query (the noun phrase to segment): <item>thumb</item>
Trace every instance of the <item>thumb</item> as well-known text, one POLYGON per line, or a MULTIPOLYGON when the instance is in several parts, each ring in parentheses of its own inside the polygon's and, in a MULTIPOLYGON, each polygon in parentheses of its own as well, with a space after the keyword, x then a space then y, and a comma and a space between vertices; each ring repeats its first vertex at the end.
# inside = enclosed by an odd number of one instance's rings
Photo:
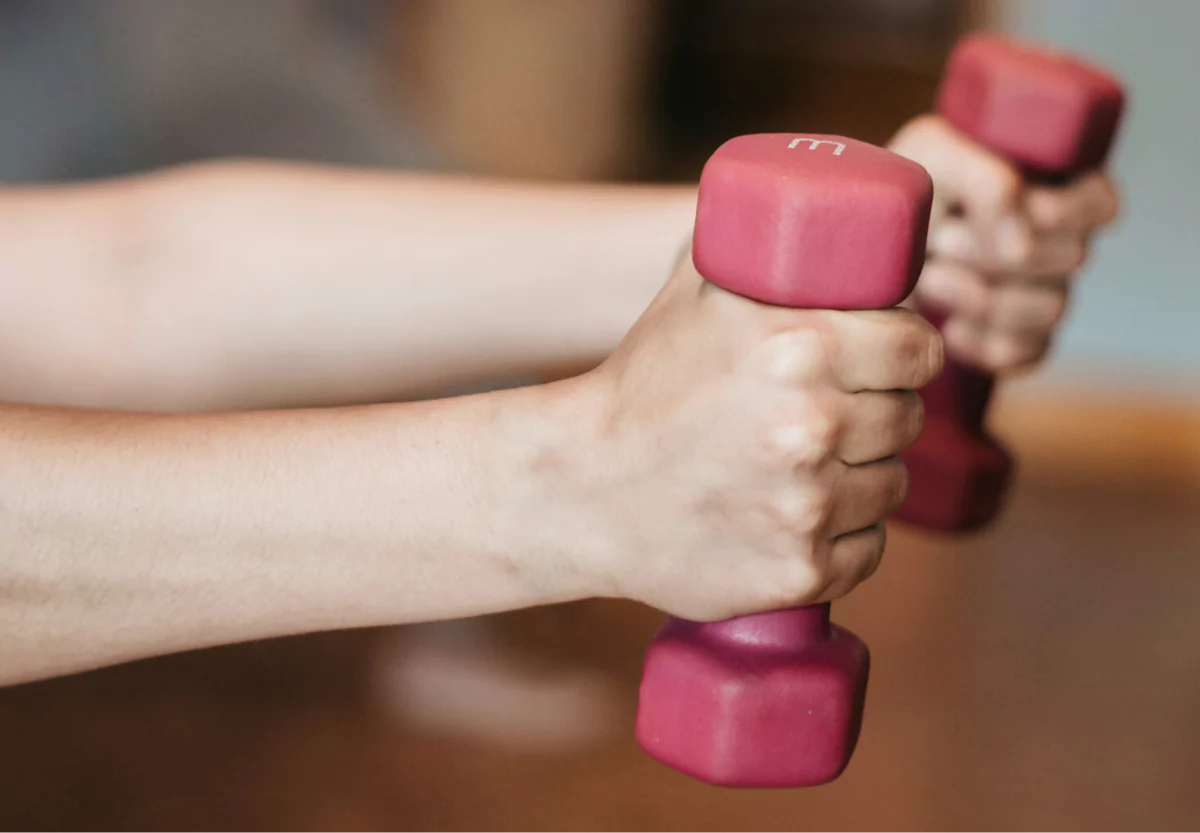
POLYGON ((953 127, 940 116, 926 115, 909 122, 892 141, 890 149, 924 166, 935 184, 935 213, 931 227, 931 244, 936 240, 938 227, 949 218, 964 222, 978 238, 979 246, 993 263, 1020 263, 1032 248, 1032 230, 1023 209, 1025 183, 1018 169, 953 127))

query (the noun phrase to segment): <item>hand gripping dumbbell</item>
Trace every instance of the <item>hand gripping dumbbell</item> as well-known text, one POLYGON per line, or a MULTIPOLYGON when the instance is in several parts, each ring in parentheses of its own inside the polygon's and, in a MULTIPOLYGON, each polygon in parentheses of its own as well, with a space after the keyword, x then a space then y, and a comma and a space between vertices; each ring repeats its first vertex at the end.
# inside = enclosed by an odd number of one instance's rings
MULTIPOLYGON (((1030 179, 1051 184, 1104 165, 1123 113, 1124 95, 1120 83, 1100 70, 1071 58, 991 36, 976 35, 962 40, 952 55, 939 94, 937 111, 956 128, 1015 165, 1030 179)), ((994 377, 950 359, 940 377, 921 391, 926 407, 926 423, 920 439, 901 456, 910 471, 910 496, 896 517, 915 525, 943 531, 968 531, 985 525, 998 513, 1011 478, 1012 462, 1008 453, 984 428, 985 415, 994 377)), ((926 315, 938 327, 944 322, 936 310, 929 310, 926 315)))
MULTIPOLYGON (((701 176, 693 242, 693 260, 701 275, 722 288, 757 301, 786 307, 852 310, 894 307, 910 293, 921 270, 932 201, 932 182, 923 167, 881 148, 840 137, 767 134, 738 137, 721 146, 707 163, 701 176)), ((870 658, 866 647, 854 634, 830 624, 828 603, 803 608, 752 615, 711 624, 670 619, 647 649, 637 721, 637 740, 650 755, 691 776, 721 786, 788 787, 815 785, 836 778, 847 764, 859 734, 870 658)))

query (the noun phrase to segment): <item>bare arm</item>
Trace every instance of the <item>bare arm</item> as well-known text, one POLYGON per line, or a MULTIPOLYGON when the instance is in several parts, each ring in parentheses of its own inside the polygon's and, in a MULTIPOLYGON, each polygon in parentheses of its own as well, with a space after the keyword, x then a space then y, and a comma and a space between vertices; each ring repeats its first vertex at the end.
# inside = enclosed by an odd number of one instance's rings
POLYGON ((766 307, 707 286, 685 262, 614 354, 598 369, 564 382, 439 401, 305 410, 210 414, 152 414, 0 405, 0 685, 178 650, 290 633, 464 616, 597 595, 633 598, 691 618, 715 618, 836 598, 872 573, 883 551, 882 521, 903 501, 905 472, 891 456, 913 441, 920 426, 920 400, 912 393, 940 368, 940 342, 927 323, 909 312, 843 313, 766 307))
POLYGON ((213 415, 162 415, 20 407, 0 409, 0 684, 19 682, 161 653, 291 633, 465 616, 576 598, 592 590, 563 551, 550 549, 538 523, 539 499, 552 484, 537 465, 542 456, 571 451, 564 427, 578 420, 579 400, 564 396, 560 384, 428 403, 213 415))
POLYGON ((128 179, 68 186, 0 190, 0 398, 30 402, 160 410, 206 410, 340 404, 420 397, 454 385, 597 364, 612 350, 661 286, 689 235, 694 209, 694 188, 658 186, 541 185, 267 163, 222 161, 128 179))

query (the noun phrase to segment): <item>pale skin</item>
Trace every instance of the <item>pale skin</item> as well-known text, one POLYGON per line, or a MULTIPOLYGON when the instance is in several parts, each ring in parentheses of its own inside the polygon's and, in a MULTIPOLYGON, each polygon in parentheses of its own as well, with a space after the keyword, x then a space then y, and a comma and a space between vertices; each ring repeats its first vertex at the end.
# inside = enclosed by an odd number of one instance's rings
POLYGON ((1072 282, 1087 259, 1092 235, 1116 219, 1119 202, 1114 184, 1104 172, 1091 172, 1056 188, 1025 182, 1017 169, 953 129, 939 116, 925 116, 908 123, 891 142, 891 149, 925 166, 935 181, 935 208, 928 248, 929 259, 911 301, 943 310, 948 314, 943 330, 947 352, 958 361, 998 374, 1009 374, 1033 367, 1045 358, 1068 308, 1072 282))
MULTIPOLYGON (((0 190, 0 397, 0 425, 0 682, 15 683, 172 651, 289 633, 459 617, 595 596, 628 597, 689 618, 707 619, 838 598, 875 571, 884 547, 883 523, 906 495, 906 473, 893 457, 916 438, 922 417, 915 393, 941 368, 943 342, 920 317, 905 309, 859 313, 785 310, 753 304, 705 284, 684 257, 695 199, 692 188, 552 187, 225 162, 97 185, 0 190), (425 402, 397 402, 437 393, 441 387, 571 367, 595 368, 552 384, 425 402)), ((963 316, 982 336, 1029 344, 1018 366, 1047 344, 1057 316, 993 316, 994 295, 962 302, 963 316)), ((1091 217, 1079 185, 1041 196, 1022 190, 1029 217, 1091 217)), ((989 286, 1025 286, 1036 264, 988 271, 989 286)), ((959 250, 955 262, 965 285, 992 264, 959 250)), ((915 158, 954 138, 932 132, 904 149, 915 158)), ((961 169, 934 173, 940 190, 959 186, 961 169)), ((988 240, 989 224, 968 212, 976 239, 988 240)))
POLYGON ((694 214, 695 188, 538 185, 269 163, 216 162, 106 183, 0 190, 0 354, 0 391, 5 398, 28 402, 153 410, 219 410, 356 404, 440 394, 451 386, 598 365, 647 306, 681 256, 694 214))

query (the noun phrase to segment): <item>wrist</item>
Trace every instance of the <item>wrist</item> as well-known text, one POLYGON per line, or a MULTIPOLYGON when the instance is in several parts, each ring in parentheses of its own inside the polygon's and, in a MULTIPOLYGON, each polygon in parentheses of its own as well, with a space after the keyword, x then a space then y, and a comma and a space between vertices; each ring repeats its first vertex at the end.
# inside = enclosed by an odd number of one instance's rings
POLYGON ((592 309, 603 313, 606 324, 602 357, 610 354, 662 289, 669 277, 690 254, 697 196, 696 187, 669 185, 629 189, 616 205, 618 228, 612 236, 613 251, 608 262, 593 258, 593 288, 589 295, 592 309))
POLYGON ((603 431, 608 400, 602 374, 591 372, 565 380, 509 392, 516 400, 496 401, 490 416, 492 451, 490 492, 494 497, 493 527, 498 546, 511 557, 513 568, 538 604, 552 604, 610 594, 602 555, 605 530, 593 520, 592 506, 600 462, 603 431))
POLYGON ((697 195, 695 186, 662 185, 605 187, 609 200, 594 200, 609 207, 607 224, 588 232, 588 237, 600 241, 598 250, 581 259, 571 281, 564 284, 566 303, 575 308, 569 325, 577 350, 562 359, 543 361, 536 374, 544 381, 554 381, 592 371, 614 350, 664 286, 669 276, 690 256, 697 195), (579 298, 587 298, 586 305, 579 305, 579 298))

